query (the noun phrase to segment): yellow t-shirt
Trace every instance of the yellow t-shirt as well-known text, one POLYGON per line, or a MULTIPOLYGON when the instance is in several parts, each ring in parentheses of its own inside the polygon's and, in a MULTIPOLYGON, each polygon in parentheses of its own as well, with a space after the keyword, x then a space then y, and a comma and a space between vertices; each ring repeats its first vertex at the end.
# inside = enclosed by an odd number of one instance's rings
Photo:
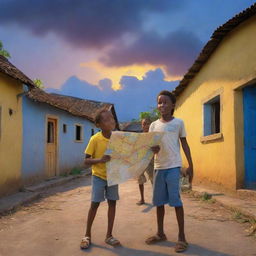
MULTIPOLYGON (((92 158, 102 158, 103 154, 104 155, 107 148, 108 142, 109 144, 109 139, 105 138, 102 133, 103 132, 99 132, 94 135, 91 138, 85 150, 85 154, 88 154, 92 156, 92 158)), ((106 172, 106 164, 104 163, 100 163, 92 165, 92 173, 93 175, 101 178, 106 180, 107 179, 106 172)))

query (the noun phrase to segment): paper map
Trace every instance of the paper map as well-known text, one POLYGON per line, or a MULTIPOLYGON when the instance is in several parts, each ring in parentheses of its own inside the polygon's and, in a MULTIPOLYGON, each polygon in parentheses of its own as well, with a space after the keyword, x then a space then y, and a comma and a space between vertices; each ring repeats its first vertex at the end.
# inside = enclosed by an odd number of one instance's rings
POLYGON ((150 162, 153 156, 153 153, 150 147, 152 146, 159 145, 163 135, 163 133, 157 132, 142 133, 124 132, 119 132, 117 131, 112 133, 108 147, 105 154, 110 155, 112 159, 106 164, 107 170, 107 181, 109 186, 122 183, 131 178, 138 177, 146 168, 150 162))

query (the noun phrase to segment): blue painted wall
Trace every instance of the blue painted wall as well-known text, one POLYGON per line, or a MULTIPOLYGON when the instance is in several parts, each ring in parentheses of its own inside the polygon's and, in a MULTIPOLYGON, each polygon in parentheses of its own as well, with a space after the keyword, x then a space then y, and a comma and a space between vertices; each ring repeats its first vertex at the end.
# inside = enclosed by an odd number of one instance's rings
POLYGON ((22 179, 25 184, 33 183, 35 181, 45 178, 46 168, 45 164, 46 152, 46 129, 47 115, 52 115, 58 117, 58 148, 57 152, 58 156, 58 172, 62 173, 70 171, 73 167, 83 166, 84 150, 91 136, 91 131, 92 127, 96 133, 98 130, 93 123, 83 118, 74 116, 65 111, 56 108, 44 103, 35 102, 26 97, 23 97, 23 140, 22 163, 22 179), (83 125, 83 142, 75 142, 75 124, 79 124, 83 125), (63 124, 66 124, 67 128, 66 134, 63 131, 63 124))
POLYGON ((248 87, 244 88, 243 93, 244 118, 244 143, 245 151, 244 149, 245 159, 245 187, 251 189, 256 189, 256 86, 252 87, 248 87))

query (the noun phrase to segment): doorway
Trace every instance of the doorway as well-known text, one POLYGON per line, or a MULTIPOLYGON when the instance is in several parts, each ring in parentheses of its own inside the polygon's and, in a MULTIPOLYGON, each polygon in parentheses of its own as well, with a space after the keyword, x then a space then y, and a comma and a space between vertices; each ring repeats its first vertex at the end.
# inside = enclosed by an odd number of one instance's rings
POLYGON ((244 121, 244 149, 245 169, 245 188, 250 189, 256 189, 256 85, 252 86, 248 86, 243 89, 243 99, 244 121))
POLYGON ((46 130, 47 128, 46 135, 46 173, 47 177, 52 177, 57 175, 57 119, 51 118, 47 118, 47 125, 46 130))

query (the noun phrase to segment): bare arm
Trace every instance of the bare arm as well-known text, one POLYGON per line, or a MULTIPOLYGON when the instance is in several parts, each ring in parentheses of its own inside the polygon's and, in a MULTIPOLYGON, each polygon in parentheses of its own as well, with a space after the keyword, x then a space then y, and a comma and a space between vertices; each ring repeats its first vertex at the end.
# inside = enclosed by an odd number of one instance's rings
POLYGON ((109 155, 105 155, 101 158, 92 158, 91 155, 87 154, 86 154, 84 162, 85 165, 89 167, 89 166, 100 163, 105 163, 109 161, 110 161, 111 157, 109 155))
POLYGON ((190 148, 187 142, 186 137, 181 137, 180 139, 182 147, 184 152, 189 165, 189 166, 186 171, 186 173, 189 177, 189 181, 191 185, 193 178, 193 164, 191 155, 190 148))

